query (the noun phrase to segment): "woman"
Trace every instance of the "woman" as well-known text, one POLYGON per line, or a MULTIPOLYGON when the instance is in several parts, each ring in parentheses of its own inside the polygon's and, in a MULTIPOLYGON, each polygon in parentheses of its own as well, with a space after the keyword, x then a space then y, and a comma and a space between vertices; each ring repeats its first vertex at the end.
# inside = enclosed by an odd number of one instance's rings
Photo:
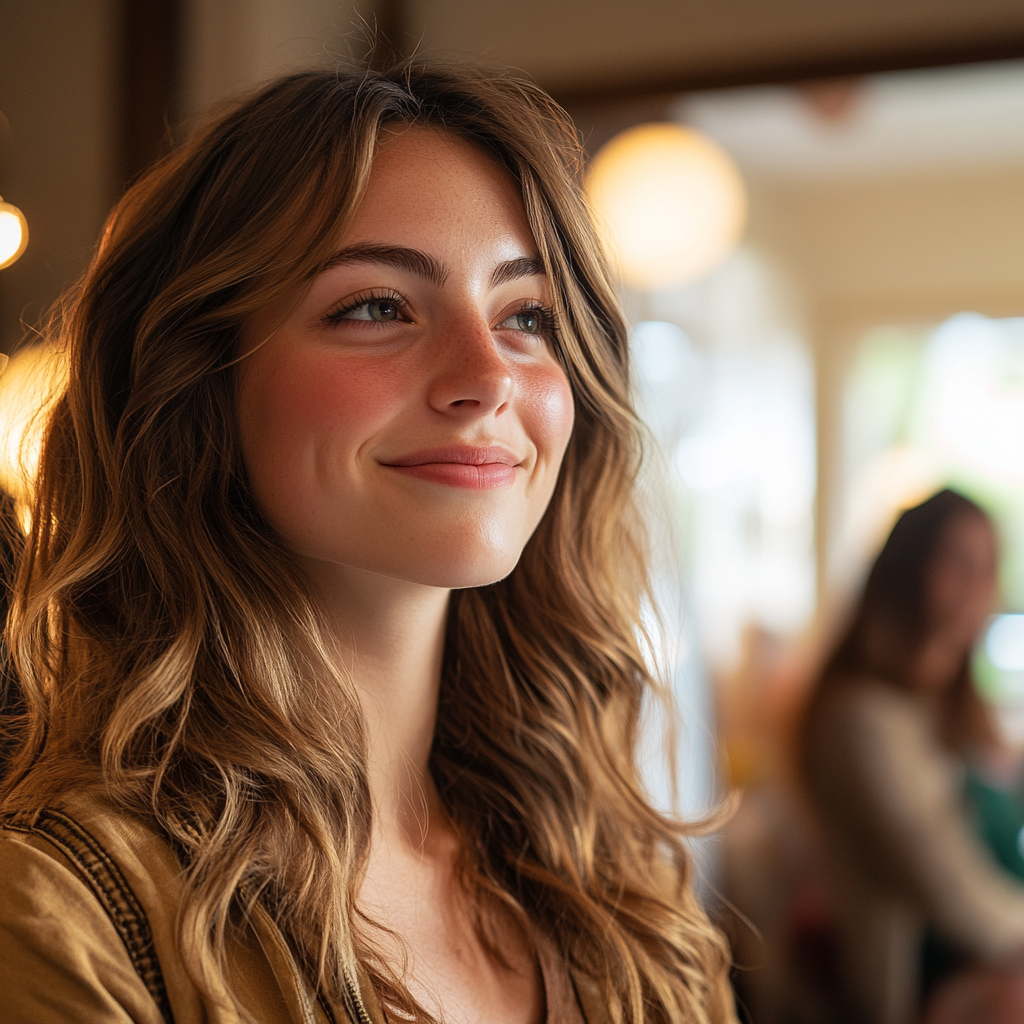
POLYGON ((641 702, 652 685, 637 639, 646 555, 633 497, 639 434, 629 398, 625 331, 578 187, 579 147, 565 115, 540 91, 521 81, 408 62, 387 72, 306 72, 277 81, 201 130, 126 193, 60 326, 72 380, 50 414, 29 538, 14 597, 8 640, 28 710, 2 795, 8 826, 0 857, 0 987, 14 1020, 164 1020, 733 1021, 724 944, 694 899, 683 826, 655 811, 645 798, 633 758, 641 702))
POLYGON ((979 968, 946 982, 931 1001, 929 1021, 1018 1021, 1023 1008, 1016 960, 1024 954, 1024 889, 998 867, 975 833, 961 795, 964 763, 998 747, 994 725, 971 683, 970 659, 974 643, 994 603, 997 574, 996 538, 990 520, 977 505, 950 489, 901 515, 871 571, 850 628, 825 667, 804 727, 804 767, 807 784, 818 814, 834 887, 842 962, 853 1018, 875 1024, 901 1024, 915 1019, 922 992, 921 962, 926 934, 934 934, 947 954, 954 951, 979 968), (969 989, 966 1016, 955 1009, 969 989))

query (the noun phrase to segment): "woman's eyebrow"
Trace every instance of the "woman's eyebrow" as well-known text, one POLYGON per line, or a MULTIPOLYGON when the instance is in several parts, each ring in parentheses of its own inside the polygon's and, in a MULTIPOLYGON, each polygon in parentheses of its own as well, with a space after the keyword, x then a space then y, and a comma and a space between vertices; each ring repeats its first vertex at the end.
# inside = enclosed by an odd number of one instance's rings
MULTIPOLYGON (((408 247, 377 244, 357 244, 337 251, 325 262, 324 271, 348 263, 379 263, 393 266, 420 276, 437 286, 442 286, 449 275, 449 269, 428 254, 408 247)), ((543 262, 538 257, 521 257, 500 263, 491 274, 490 284, 492 288, 520 278, 532 276, 545 276, 546 272, 543 262)))
POLYGON ((372 244, 359 244, 342 249, 332 255, 325 264, 324 270, 348 263, 379 263, 393 266, 420 276, 437 286, 443 285, 449 273, 448 269, 426 253, 408 247, 372 244))
POLYGON ((521 257, 499 264, 493 272, 490 281, 491 287, 496 287, 500 285, 523 277, 534 276, 546 276, 546 270, 542 261, 536 257, 521 257))

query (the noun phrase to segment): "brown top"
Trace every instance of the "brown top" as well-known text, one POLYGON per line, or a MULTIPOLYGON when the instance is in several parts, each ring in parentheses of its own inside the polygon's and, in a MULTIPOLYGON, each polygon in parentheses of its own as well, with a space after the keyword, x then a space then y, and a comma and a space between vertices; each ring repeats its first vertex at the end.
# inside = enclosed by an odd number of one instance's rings
MULTIPOLYGON (((544 1024, 605 1024, 607 1017, 593 1014, 589 1017, 584 1013, 572 976, 551 941, 542 936, 535 935, 534 940, 543 981, 546 1007, 544 1024)), ((361 997, 372 1024, 387 1024, 387 1019, 375 994, 365 979, 361 979, 361 997)))
MULTIPOLYGON (((139 822, 114 811, 92 794, 75 794, 44 810, 0 819, 0 986, 5 1024, 240 1024, 240 1017, 223 991, 200 992, 188 974, 178 949, 176 922, 182 887, 180 867, 169 845, 139 822)), ((257 905, 244 932, 231 936, 227 969, 234 990, 260 1024, 329 1024, 329 1019, 270 915, 257 905)), ((545 986, 548 1024, 608 1024, 609 1018, 594 982, 572 976, 551 945, 538 941, 538 955, 545 986)), ((350 1004, 328 1007, 336 1024, 350 1020, 362 1024, 384 1024, 379 1004, 363 978, 350 1004)))

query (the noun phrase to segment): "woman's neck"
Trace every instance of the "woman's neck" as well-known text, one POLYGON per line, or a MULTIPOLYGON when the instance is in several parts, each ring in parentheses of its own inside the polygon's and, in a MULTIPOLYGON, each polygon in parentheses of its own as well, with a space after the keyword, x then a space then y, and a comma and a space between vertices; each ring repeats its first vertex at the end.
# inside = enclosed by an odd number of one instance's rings
POLYGON ((340 646, 339 661, 351 676, 361 702, 367 726, 369 779, 377 829, 390 841, 401 841, 419 848, 431 819, 435 819, 440 805, 428 766, 434 733, 449 596, 449 590, 408 583, 350 567, 319 564, 309 567, 340 646))

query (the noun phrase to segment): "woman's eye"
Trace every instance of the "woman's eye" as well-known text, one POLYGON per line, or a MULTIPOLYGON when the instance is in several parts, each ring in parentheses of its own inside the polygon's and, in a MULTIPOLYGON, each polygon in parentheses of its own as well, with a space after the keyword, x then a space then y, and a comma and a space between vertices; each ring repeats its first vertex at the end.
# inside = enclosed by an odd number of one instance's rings
POLYGON ((361 304, 345 313, 342 318, 350 320, 360 320, 384 323, 396 320, 399 316, 399 305, 392 299, 376 299, 361 304))
POLYGON ((340 306, 323 317, 324 323, 329 326, 337 326, 343 323, 360 322, 371 324, 388 324, 396 322, 408 322, 407 305, 404 299, 398 294, 375 294, 367 292, 360 295, 353 295, 346 305, 340 306))
POLYGON ((533 334, 541 334, 544 329, 544 318, 539 310, 523 309, 508 318, 499 326, 533 334))

